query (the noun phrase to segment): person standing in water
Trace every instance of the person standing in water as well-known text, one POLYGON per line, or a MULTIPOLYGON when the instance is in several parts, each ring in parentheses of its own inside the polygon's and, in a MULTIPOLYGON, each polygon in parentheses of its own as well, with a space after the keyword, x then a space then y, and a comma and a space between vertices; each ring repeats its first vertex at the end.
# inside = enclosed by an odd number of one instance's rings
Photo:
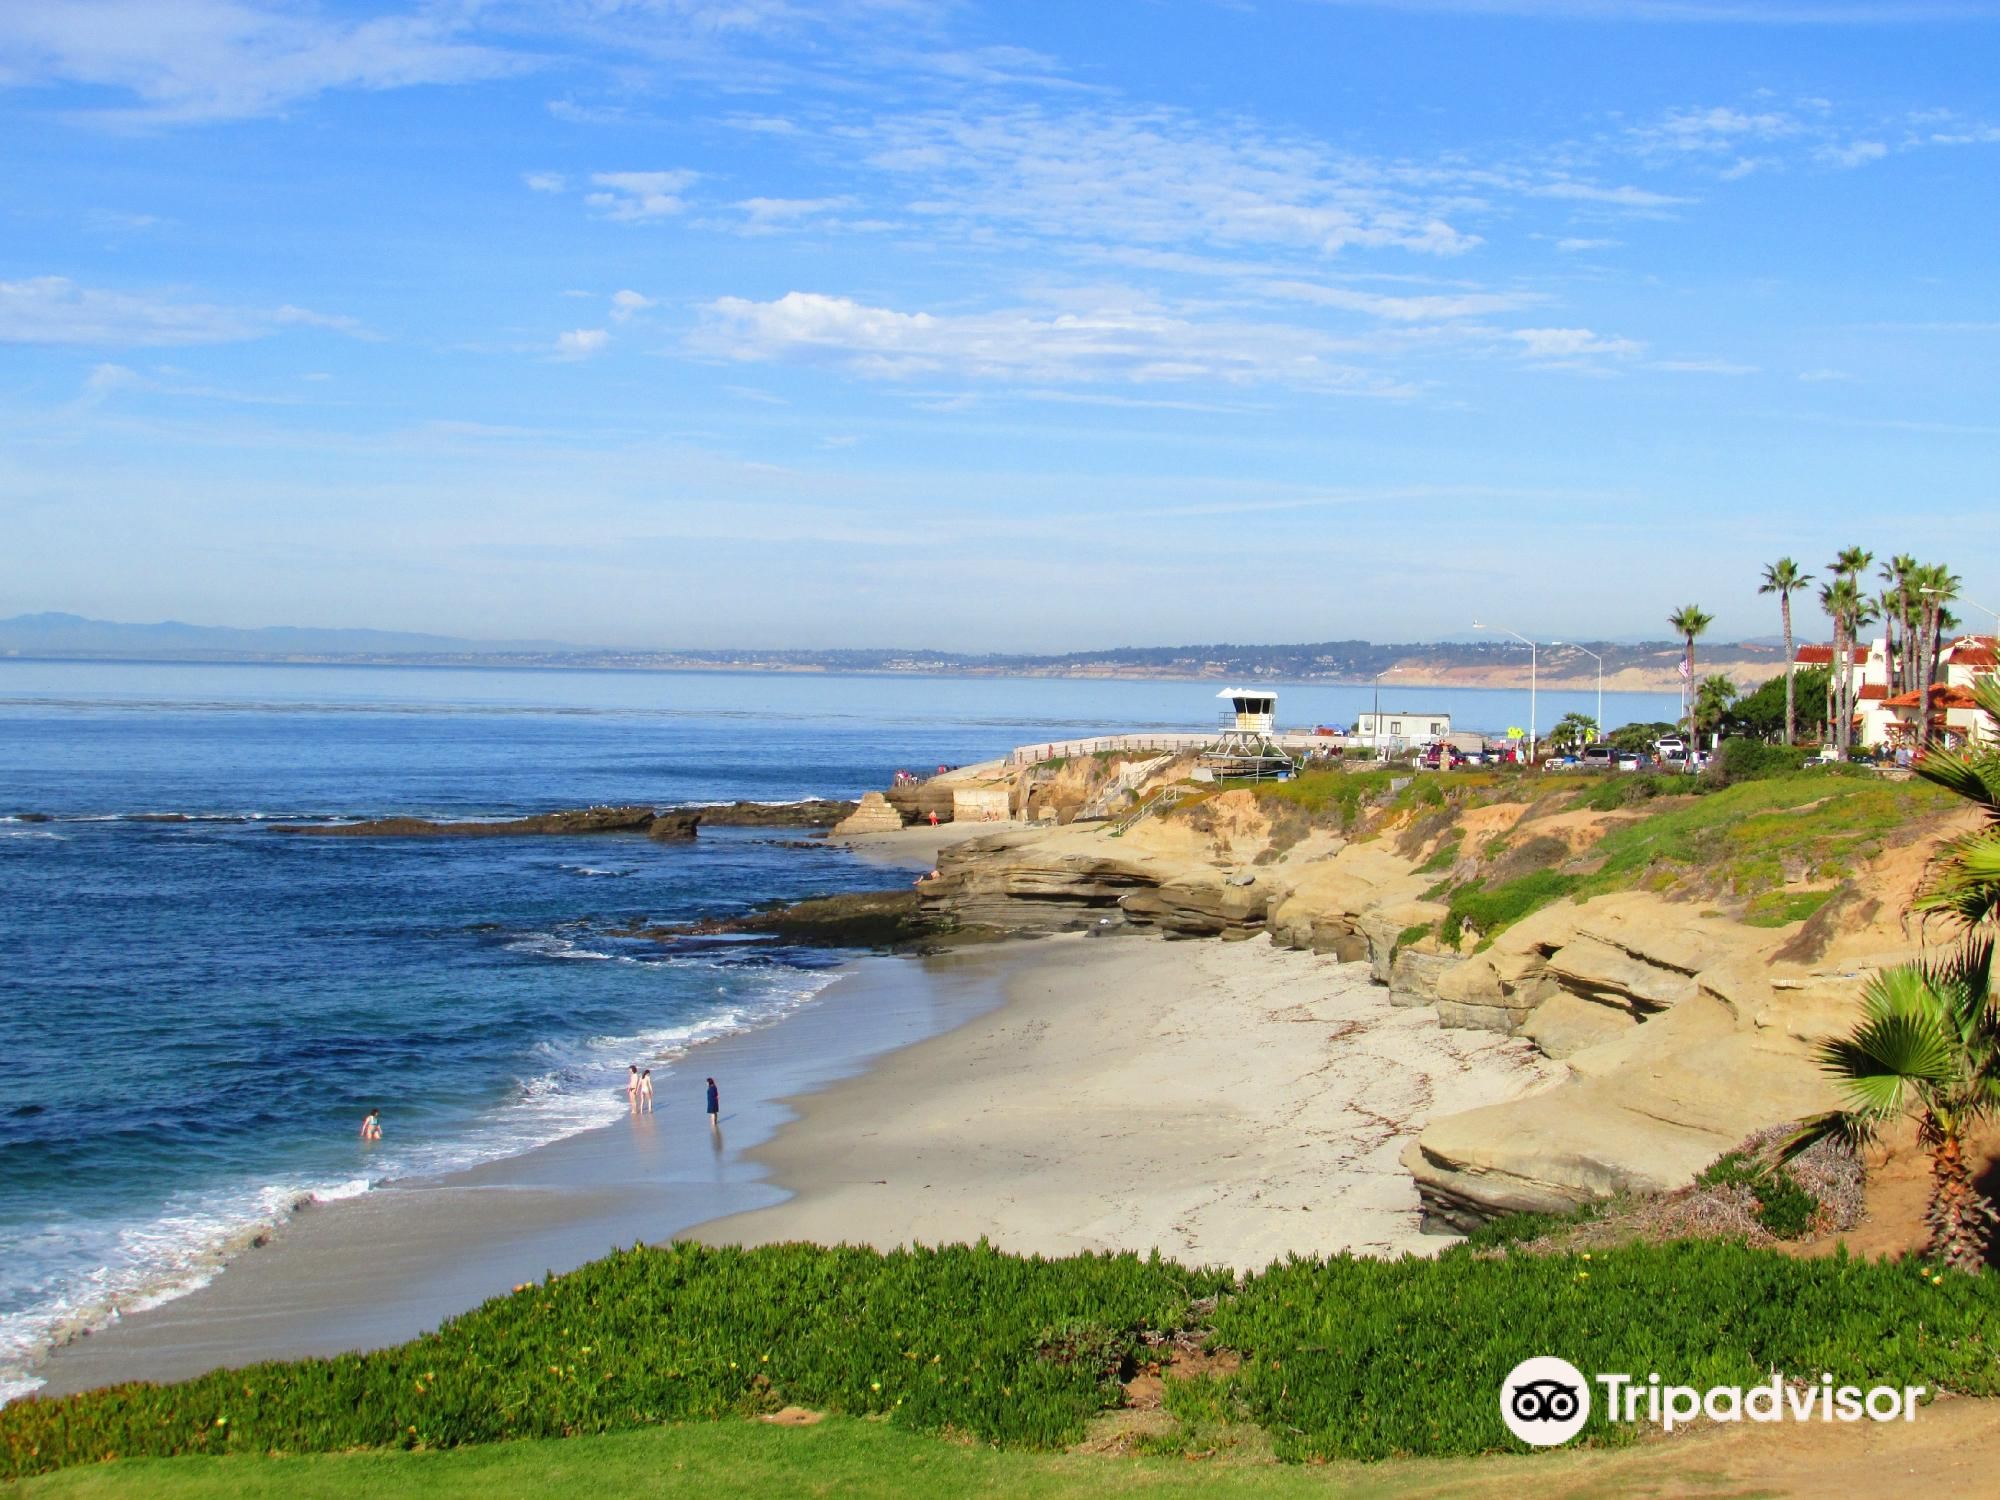
POLYGON ((706 1082, 706 1110, 708 1121, 712 1130, 719 1129, 719 1091, 714 1077, 707 1077, 706 1082))
POLYGON ((382 1140, 382 1130, 379 1118, 379 1108, 371 1108, 364 1117, 360 1129, 360 1138, 366 1142, 375 1142, 382 1140))
POLYGON ((650 1069, 645 1069, 640 1073, 639 1088, 639 1109, 641 1113, 651 1113, 653 1109, 653 1086, 650 1069))
POLYGON ((628 1105, 631 1113, 638 1114, 639 1108, 640 1076, 638 1066, 634 1064, 629 1066, 627 1087, 628 1105))

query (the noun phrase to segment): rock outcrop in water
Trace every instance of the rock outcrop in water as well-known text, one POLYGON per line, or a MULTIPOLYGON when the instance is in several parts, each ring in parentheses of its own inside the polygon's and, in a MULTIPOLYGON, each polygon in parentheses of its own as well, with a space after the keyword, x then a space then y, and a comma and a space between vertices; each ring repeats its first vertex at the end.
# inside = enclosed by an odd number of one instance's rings
POLYGON ((821 799, 778 804, 740 802, 718 807, 685 807, 664 809, 635 805, 566 810, 503 821, 446 821, 397 816, 349 823, 273 824, 272 832, 297 835, 390 838, 565 836, 611 833, 644 833, 656 841, 673 842, 696 838, 699 825, 808 828, 829 826, 853 811, 853 803, 821 799))
POLYGON ((848 893, 811 899, 769 910, 684 924, 651 926, 639 925, 613 931, 612 936, 648 938, 663 942, 714 937, 752 936, 817 947, 894 948, 940 936, 938 925, 921 912, 917 890, 907 889, 848 893))
POLYGON ((439 821, 408 817, 394 817, 346 823, 272 825, 272 833, 324 837, 373 837, 390 838, 562 836, 608 833, 650 833, 662 819, 670 820, 668 837, 693 837, 700 813, 661 813, 653 807, 636 805, 560 811, 503 821, 439 821))
POLYGON ((790 828, 830 828, 854 812, 857 804, 851 801, 831 799, 809 799, 795 802, 771 803, 740 801, 726 805, 686 810, 700 812, 700 823, 711 826, 783 827, 790 828))

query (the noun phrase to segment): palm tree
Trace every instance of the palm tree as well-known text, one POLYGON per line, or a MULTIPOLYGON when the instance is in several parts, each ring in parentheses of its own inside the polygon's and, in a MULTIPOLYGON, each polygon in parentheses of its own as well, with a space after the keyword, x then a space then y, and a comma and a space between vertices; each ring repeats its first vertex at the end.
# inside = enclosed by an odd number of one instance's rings
POLYGON ((1920 567, 1915 557, 1900 553, 1884 564, 1879 575, 1886 586, 1880 593, 1880 603, 1888 629, 1893 688, 1898 693, 1916 688, 1913 648, 1916 635, 1913 622, 1921 604, 1916 577, 1920 567))
POLYGON ((1927 749, 1931 741, 1930 692, 1936 680, 1945 623, 1948 616, 1947 603, 1956 597, 1962 581, 1943 564, 1917 568, 1912 574, 1912 588, 1919 607, 1918 636, 1913 654, 1916 662, 1915 686, 1922 694, 1920 709, 1920 743, 1927 749))
POLYGON ((1681 674, 1684 681, 1684 702, 1687 706, 1690 753, 1698 747, 1698 723, 1692 705, 1694 646, 1696 638, 1704 632, 1712 622, 1712 618, 1697 605, 1689 603, 1668 617, 1668 624, 1685 640, 1685 654, 1681 674))
POLYGON ((1865 989, 1863 1021, 1847 1038, 1829 1040, 1818 1049, 1821 1064, 1836 1077, 1850 1107, 1809 1120, 1785 1148, 1790 1155, 1828 1134, 1863 1143, 1883 1121, 1910 1115, 1932 1160, 1933 1186, 1927 1217, 1930 1253, 1963 1270, 1980 1269, 1996 1218, 1993 1207, 1977 1189, 1963 1150, 1967 1129, 2000 1113, 2000 1013, 1992 989, 1993 940, 2000 923, 2000 679, 1986 677, 1972 691, 1992 730, 1989 742, 1958 753, 1935 752, 1917 763, 1917 774, 1963 798, 1982 813, 1982 825, 1942 846, 1915 904, 1918 911, 1955 918, 1961 938, 1957 951, 1942 963, 1906 965, 1877 975, 1865 989))
POLYGON ((1857 1147, 1871 1141, 1882 1123, 1905 1117, 1915 1120, 1919 1144, 1930 1154, 1933 1182, 1926 1222, 1930 1237, 1927 1253, 1962 1271, 1981 1270, 1996 1210, 1977 1189, 1964 1146, 1967 1131, 2000 1112, 2000 1012, 1990 995, 1991 943, 1970 943, 1942 963, 1906 965, 1876 974, 1863 991, 1863 1020, 1848 1037, 1827 1040, 1816 1050, 1821 1067, 1835 1078, 1848 1106, 1808 1121, 1786 1146, 1788 1154, 1830 1135, 1857 1147))
POLYGON ((1550 732, 1551 743, 1560 749, 1572 749, 1594 741, 1598 733, 1598 725, 1590 715, 1576 710, 1565 714, 1550 732))
POLYGON ((1766 567, 1759 593, 1776 593, 1780 596, 1786 679, 1786 697, 1783 742, 1787 747, 1794 743, 1796 718, 1794 687, 1795 663, 1791 595, 1811 582, 1811 575, 1804 573, 1793 559, 1785 557, 1766 567))
POLYGON ((1985 745, 1975 743, 1958 752, 1935 752, 1916 762, 1917 774, 1964 799, 1983 814, 1983 826, 1947 842, 1937 854, 1915 907, 1921 912, 1954 916, 1968 940, 1989 942, 2000 923, 2000 677, 1981 678, 1971 689, 1993 732, 1985 745))
MULTIPOLYGON (((1860 594, 1859 578, 1873 562, 1873 553, 1854 545, 1842 550, 1828 567, 1833 576, 1840 611, 1835 616, 1834 674, 1831 680, 1834 694, 1835 738, 1842 759, 1850 753, 1856 699, 1853 654, 1857 646, 1860 622, 1867 605, 1860 594)), ((1822 590, 1823 603, 1828 595, 1822 590)))
POLYGON ((1736 687, 1726 675, 1718 673, 1702 679, 1695 695, 1695 715, 1701 721, 1714 723, 1719 729, 1724 717, 1739 695, 1736 687))
POLYGON ((1835 625, 1834 671, 1830 683, 1833 699, 1834 737, 1843 760, 1851 749, 1857 692, 1853 656, 1864 628, 1878 617, 1877 603, 1862 593, 1857 579, 1846 575, 1821 588, 1820 601, 1835 625))

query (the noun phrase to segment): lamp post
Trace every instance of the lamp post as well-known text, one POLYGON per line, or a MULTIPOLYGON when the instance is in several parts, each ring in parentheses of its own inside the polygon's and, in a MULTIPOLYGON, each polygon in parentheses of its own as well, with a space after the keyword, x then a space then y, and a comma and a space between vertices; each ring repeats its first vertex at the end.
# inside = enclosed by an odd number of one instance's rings
POLYGON ((1505 627, 1489 626, 1475 621, 1472 627, 1476 630, 1496 630, 1531 646, 1530 724, 1529 729, 1529 765, 1537 762, 1536 747, 1538 725, 1537 715, 1538 646, 1532 639, 1505 627))
POLYGON ((2000 639, 2000 611, 1960 595, 1963 602, 1983 612, 1994 616, 1994 632, 1996 639, 2000 639))
MULTIPOLYGON (((1597 709, 1596 726, 1597 738, 1601 742, 1606 734, 1603 704, 1603 659, 1601 655, 1574 643, 1568 643, 1571 648, 1593 657, 1597 664, 1597 709)), ((1565 645, 1560 641, 1552 641, 1551 645, 1565 645)))

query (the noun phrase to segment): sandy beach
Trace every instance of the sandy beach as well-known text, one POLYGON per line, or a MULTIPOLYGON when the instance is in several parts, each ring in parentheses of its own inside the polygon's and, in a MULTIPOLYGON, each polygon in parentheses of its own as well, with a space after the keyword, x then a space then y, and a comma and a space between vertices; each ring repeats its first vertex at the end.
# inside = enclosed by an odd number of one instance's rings
POLYGON ((52 1395, 130 1379, 171 1380, 219 1366, 377 1347, 410 1338, 528 1278, 574 1268, 619 1246, 667 1239, 696 1223, 778 1202, 784 1195, 749 1152, 792 1117, 785 1100, 855 1074, 879 1056, 954 1027, 1002 1002, 1001 981, 1022 955, 989 948, 925 961, 877 957, 859 959, 817 997, 773 1024, 714 1039, 655 1069, 658 1110, 448 1176, 386 1183, 358 1197, 311 1207, 282 1223, 261 1248, 240 1250, 204 1287, 156 1306, 135 1310, 54 1350, 34 1372, 52 1395), (720 1131, 712 1134, 701 1111, 703 1077, 710 1073, 724 1086, 720 1131))
POLYGON ((1054 1254, 1121 1248, 1250 1269, 1292 1252, 1425 1253, 1441 1242, 1419 1232, 1415 1189, 1397 1154, 1433 1111, 1459 1111, 1531 1090, 1558 1071, 1526 1043, 1476 1031, 1441 1031, 1428 1008, 1395 1008, 1362 966, 1267 945, 1072 936, 977 949, 936 959, 864 959, 820 997, 775 1025, 702 1044, 662 1073, 662 1111, 441 1179, 387 1184, 359 1198, 305 1210, 194 1293, 129 1315, 55 1351, 38 1371, 52 1394, 128 1379, 174 1379, 220 1365, 378 1346, 410 1337, 522 1280, 578 1265, 616 1246, 689 1234, 718 1244, 806 1240, 894 1245, 987 1239, 1006 1249, 1054 1254), (692 1103, 702 1075, 725 1079, 722 1133, 711 1137, 692 1103))
POLYGON ((1152 1250, 1190 1261, 1254 1269, 1290 1252, 1426 1253, 1442 1242, 1419 1232, 1416 1191, 1397 1154, 1432 1112, 1462 1110, 1530 1091, 1561 1071, 1524 1042, 1485 1032, 1440 1030, 1430 1008, 1394 1008, 1363 966, 1251 942, 1220 944, 1073 936, 1044 940, 1006 980, 1006 1003, 950 1032, 887 1057, 865 1074, 790 1103, 799 1118, 751 1154, 792 1197, 779 1205, 701 1225, 694 1236, 714 1243, 849 1242, 886 1246, 988 1239, 1005 1250, 1059 1254, 1108 1249, 1152 1250))

